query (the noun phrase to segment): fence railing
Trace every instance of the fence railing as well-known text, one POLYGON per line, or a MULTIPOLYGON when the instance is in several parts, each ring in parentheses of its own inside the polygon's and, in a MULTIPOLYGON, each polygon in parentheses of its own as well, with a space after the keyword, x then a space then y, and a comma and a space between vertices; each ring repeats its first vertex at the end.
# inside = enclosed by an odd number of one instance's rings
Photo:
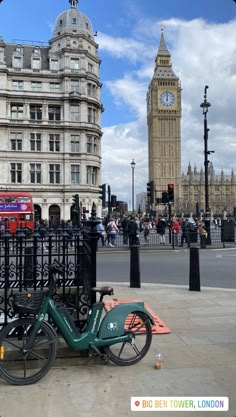
MULTIPOLYGON (((171 230, 170 233, 167 227, 164 238, 153 229, 149 233, 148 237, 145 238, 143 231, 138 233, 138 240, 141 247, 148 247, 167 249, 181 247, 190 247, 192 246, 201 247, 201 238, 199 234, 198 230, 194 231, 189 231, 189 235, 183 238, 181 230, 178 235, 174 235, 171 230)), ((236 246, 236 236, 234 228, 230 233, 222 228, 211 228, 210 233, 210 244, 208 239, 205 247, 212 248, 222 248, 236 246)), ((129 241, 126 234, 121 230, 116 236, 115 243, 116 248, 129 248, 129 241)), ((105 246, 109 247, 109 236, 105 240, 105 246)), ((100 240, 97 247, 102 248, 102 244, 100 240)))
POLYGON ((64 265, 64 276, 59 278, 60 286, 54 296, 56 300, 70 305, 76 320, 80 322, 81 327, 85 324, 90 305, 95 301, 91 292, 91 287, 96 285, 96 266, 97 234, 96 229, 97 221, 94 215, 90 220, 85 221, 82 230, 74 227, 72 233, 67 231, 66 228, 47 229, 43 239, 36 229, 31 236, 25 236, 20 230, 15 237, 7 232, 1 236, 0 241, 0 326, 4 325, 13 318, 14 314, 12 308, 13 296, 15 292, 23 291, 29 289, 39 290, 47 287, 49 280, 49 267, 56 260, 64 265))

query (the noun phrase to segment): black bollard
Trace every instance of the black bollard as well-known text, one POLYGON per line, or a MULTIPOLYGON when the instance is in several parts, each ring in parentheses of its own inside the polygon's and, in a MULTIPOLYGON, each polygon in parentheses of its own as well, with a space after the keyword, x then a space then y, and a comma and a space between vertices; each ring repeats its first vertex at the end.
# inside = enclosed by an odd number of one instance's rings
POLYGON ((139 250, 139 246, 137 245, 132 245, 130 248, 130 288, 139 288, 141 287, 140 278, 140 267, 139 250))
POLYGON ((189 290, 192 291, 200 291, 200 277, 199 258, 199 248, 194 247, 190 247, 190 261, 189 280, 189 290))

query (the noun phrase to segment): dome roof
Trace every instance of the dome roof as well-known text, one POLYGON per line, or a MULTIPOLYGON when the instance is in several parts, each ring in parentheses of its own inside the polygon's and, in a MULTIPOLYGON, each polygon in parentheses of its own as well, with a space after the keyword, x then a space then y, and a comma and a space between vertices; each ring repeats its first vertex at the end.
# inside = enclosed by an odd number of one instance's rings
POLYGON ((94 35, 93 28, 91 23, 88 17, 83 14, 78 10, 76 6, 78 2, 75 0, 70 0, 71 7, 67 10, 63 12, 57 17, 54 28, 53 36, 55 36, 60 32, 65 32, 66 31, 71 32, 76 29, 81 31, 81 30, 87 33, 91 36, 93 37, 94 35))

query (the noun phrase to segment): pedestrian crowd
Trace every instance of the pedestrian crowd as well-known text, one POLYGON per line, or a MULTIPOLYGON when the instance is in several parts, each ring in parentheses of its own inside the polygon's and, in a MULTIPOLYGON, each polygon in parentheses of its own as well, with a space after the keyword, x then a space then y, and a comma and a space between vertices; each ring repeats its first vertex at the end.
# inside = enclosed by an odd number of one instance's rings
POLYGON ((201 243, 207 236, 207 232, 203 223, 196 219, 184 217, 180 219, 173 217, 170 223, 165 217, 160 215, 158 218, 152 221, 148 219, 135 217, 136 216, 125 216, 121 218, 117 218, 113 217, 109 219, 105 218, 101 219, 97 227, 98 237, 98 242, 101 241, 102 247, 106 246, 113 247, 117 245, 117 235, 123 235, 123 244, 131 246, 140 244, 140 235, 143 234, 144 244, 149 246, 150 242, 150 233, 156 232, 159 238, 158 240, 160 245, 166 245, 166 231, 169 231, 171 235, 171 240, 173 245, 183 247, 185 243, 189 247, 191 242, 197 242, 199 235, 201 243))

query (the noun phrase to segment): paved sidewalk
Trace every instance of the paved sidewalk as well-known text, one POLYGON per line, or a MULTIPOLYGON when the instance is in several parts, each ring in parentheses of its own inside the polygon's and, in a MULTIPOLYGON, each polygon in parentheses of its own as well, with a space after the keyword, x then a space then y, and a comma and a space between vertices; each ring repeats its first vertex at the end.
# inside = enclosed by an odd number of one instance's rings
POLYGON ((150 414, 162 417, 170 417, 174 415, 188 417, 205 417, 209 415, 220 417, 236 417, 236 290, 225 290, 202 288, 201 292, 190 292, 187 287, 143 284, 141 289, 129 288, 128 284, 114 284, 114 298, 122 299, 131 298, 141 298, 173 332, 163 335, 154 335, 150 351, 139 364, 128 367, 121 367, 111 364, 105 365, 95 358, 82 358, 58 359, 55 367, 38 384, 22 387, 13 387, 0 380, 0 417, 7 417, 100 417, 147 416, 147 412, 131 412, 130 407, 130 396, 228 396, 230 410, 226 412, 154 412, 150 414), (159 370, 154 369, 155 354, 159 351, 163 354, 163 368, 159 370))

